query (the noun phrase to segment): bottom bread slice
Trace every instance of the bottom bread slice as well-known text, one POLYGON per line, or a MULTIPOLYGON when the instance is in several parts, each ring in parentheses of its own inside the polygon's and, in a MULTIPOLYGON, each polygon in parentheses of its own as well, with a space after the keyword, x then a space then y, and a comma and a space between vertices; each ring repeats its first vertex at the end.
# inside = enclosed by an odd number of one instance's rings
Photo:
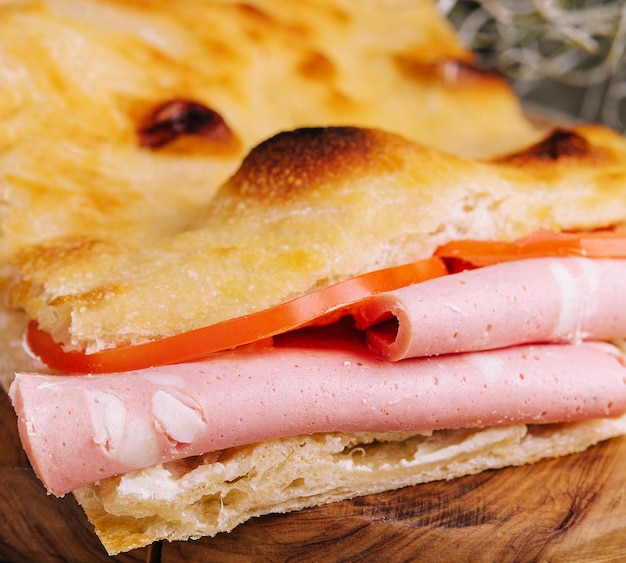
POLYGON ((519 425, 425 433, 346 434, 338 433, 299 436, 225 450, 132 472, 77 489, 73 493, 87 515, 106 550, 111 555, 145 546, 157 540, 187 540, 230 531, 250 518, 271 513, 281 513, 437 480, 446 480, 487 470, 532 463, 544 458, 558 457, 582 451, 599 442, 626 433, 626 414, 620 418, 538 426, 519 425))

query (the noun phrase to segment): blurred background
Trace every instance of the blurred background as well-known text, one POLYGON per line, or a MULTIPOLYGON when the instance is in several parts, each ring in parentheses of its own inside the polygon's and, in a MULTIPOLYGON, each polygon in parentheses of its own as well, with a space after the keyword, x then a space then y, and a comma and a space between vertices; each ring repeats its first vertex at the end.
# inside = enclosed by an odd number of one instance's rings
POLYGON ((494 68, 507 77, 528 107, 542 109, 587 121, 601 122, 619 131, 626 132, 626 0, 438 0, 440 8, 457 29, 463 42, 480 56, 486 66, 494 68))

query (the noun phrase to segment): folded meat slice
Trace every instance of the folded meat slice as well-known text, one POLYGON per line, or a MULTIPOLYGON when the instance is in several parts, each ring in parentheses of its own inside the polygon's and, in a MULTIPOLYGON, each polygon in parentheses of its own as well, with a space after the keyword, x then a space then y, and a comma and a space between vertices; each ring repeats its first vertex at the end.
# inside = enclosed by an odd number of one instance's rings
POLYGON ((443 277, 375 296, 357 308, 354 314, 358 326, 367 330, 367 341, 370 348, 387 360, 397 361, 405 358, 492 349, 525 343, 550 342, 576 342, 588 339, 604 341, 623 339, 626 335, 626 310, 618 305, 626 291, 626 260, 569 257, 565 258, 537 258, 504 263, 443 277))
POLYGON ((615 347, 603 344, 521 346, 496 351, 409 360, 393 363, 376 358, 361 344, 323 346, 322 342, 296 339, 273 348, 225 354, 203 362, 160 367, 137 372, 97 376, 53 376, 19 373, 10 389, 22 442, 38 476, 52 494, 62 495, 81 486, 119 473, 222 449, 284 437, 323 432, 376 432, 472 428, 503 424, 564 422, 614 416, 626 412, 626 365, 615 347))

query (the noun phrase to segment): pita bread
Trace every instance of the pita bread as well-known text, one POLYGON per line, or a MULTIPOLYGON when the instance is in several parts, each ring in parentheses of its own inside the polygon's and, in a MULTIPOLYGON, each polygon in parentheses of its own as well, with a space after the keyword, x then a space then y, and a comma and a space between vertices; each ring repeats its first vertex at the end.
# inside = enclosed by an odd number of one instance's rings
POLYGON ((127 250, 109 241, 86 238, 66 239, 22 251, 14 258, 21 277, 11 293, 14 301, 60 342, 89 351, 171 335, 270 307, 313 289, 366 272, 429 257, 438 245, 461 238, 508 240, 524 236, 539 228, 559 230, 594 229, 626 221, 626 141, 619 135, 601 127, 589 126, 570 131, 558 130, 538 144, 517 153, 488 162, 467 159, 422 146, 390 132, 350 127, 303 129, 279 134, 251 151, 240 168, 207 205, 198 221, 190 228, 150 246, 127 250))

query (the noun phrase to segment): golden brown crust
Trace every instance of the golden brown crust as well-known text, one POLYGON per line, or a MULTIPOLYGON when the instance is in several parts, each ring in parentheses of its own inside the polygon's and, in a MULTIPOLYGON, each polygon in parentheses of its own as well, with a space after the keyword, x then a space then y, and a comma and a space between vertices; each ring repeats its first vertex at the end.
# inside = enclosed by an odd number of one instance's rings
MULTIPOLYGON (((174 99, 162 103, 152 109, 139 125, 138 130, 138 142, 141 147, 152 149, 161 149, 166 146, 171 152, 174 144, 182 139, 186 140, 190 137, 201 141, 205 151, 212 155, 237 156, 241 153, 242 143, 218 112, 194 100, 174 99)), ((187 147, 184 153, 198 154, 198 150, 191 150, 187 147)), ((180 152, 180 147, 176 147, 176 151, 180 152)))
POLYGON ((416 0, 400 7, 382 0, 355 3, 351 0, 255 0, 245 3, 211 0, 196 2, 85 0, 79 4, 60 0, 24 1, 5 1, 0 17, 0 43, 6 79, 0 117, 0 180, 5 200, 1 217, 0 255, 7 255, 24 245, 68 237, 91 237, 130 247, 151 243, 188 227, 253 146, 280 131, 306 126, 351 125, 382 128, 453 153, 489 158, 537 139, 538 132, 523 115, 517 100, 505 81, 490 82, 490 89, 465 81, 450 89, 449 72, 411 72, 403 67, 422 64, 433 69, 448 68, 450 61, 472 61, 431 0, 416 0))

